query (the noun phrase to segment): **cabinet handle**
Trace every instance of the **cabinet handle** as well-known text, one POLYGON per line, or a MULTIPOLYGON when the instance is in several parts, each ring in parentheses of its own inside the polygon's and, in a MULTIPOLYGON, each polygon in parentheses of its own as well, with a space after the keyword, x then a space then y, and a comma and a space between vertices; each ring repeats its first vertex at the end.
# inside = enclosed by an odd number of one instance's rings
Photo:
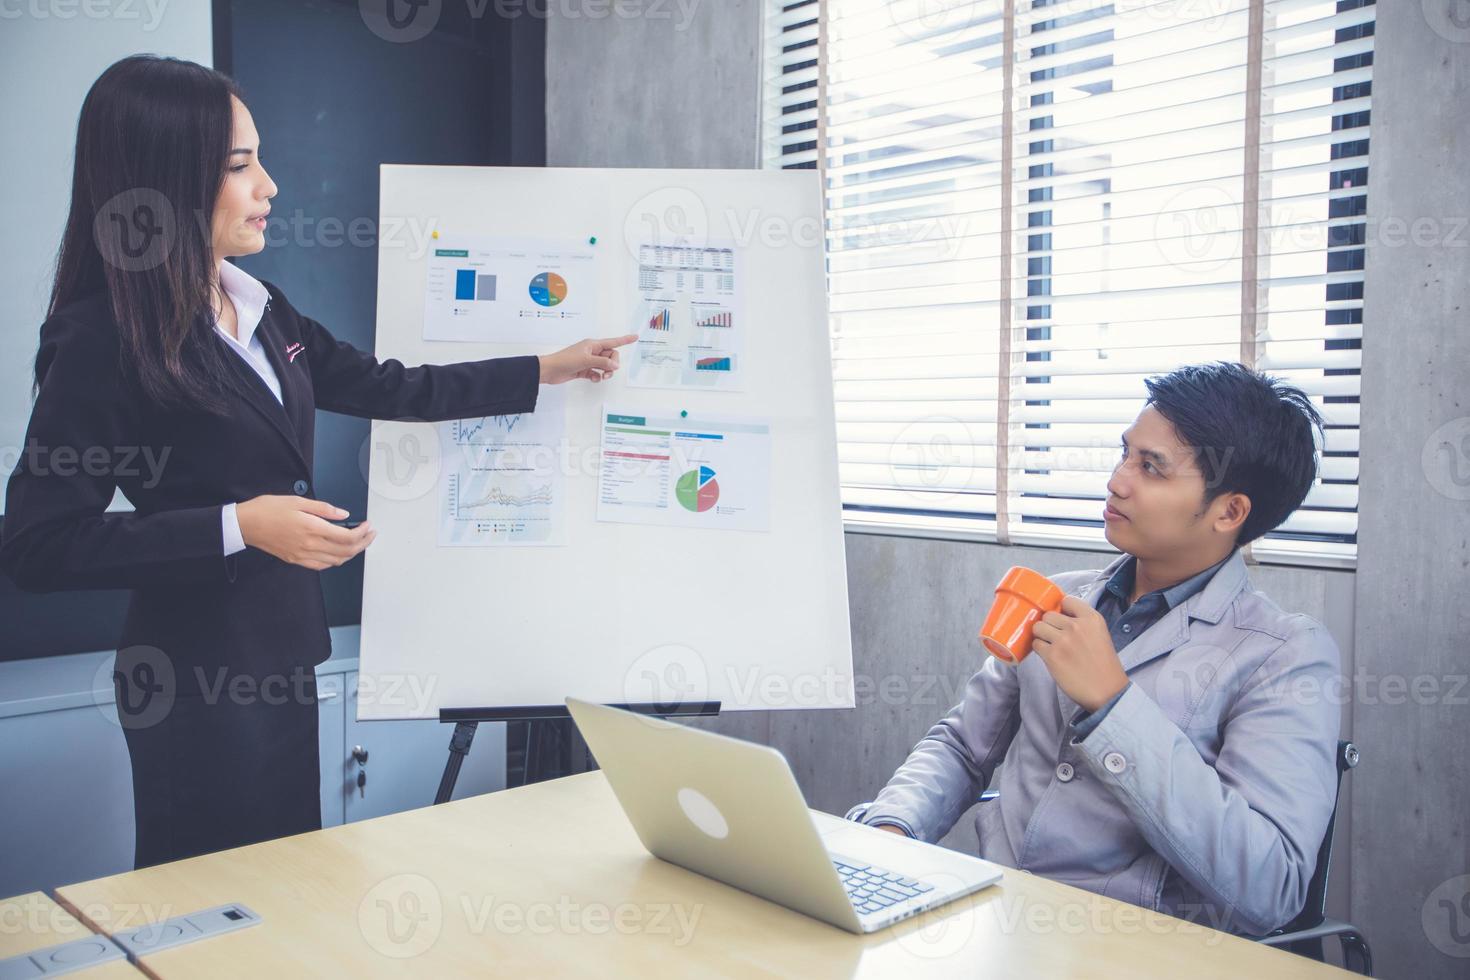
POLYGON ((318 701, 323 702, 335 699, 338 695, 337 691, 318 692, 318 701))

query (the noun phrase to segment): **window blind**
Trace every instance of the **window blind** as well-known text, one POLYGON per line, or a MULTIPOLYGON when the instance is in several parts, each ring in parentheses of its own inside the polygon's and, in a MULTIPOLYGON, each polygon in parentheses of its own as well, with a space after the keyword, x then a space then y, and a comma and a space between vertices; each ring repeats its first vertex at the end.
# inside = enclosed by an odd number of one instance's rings
POLYGON ((962 531, 1005 541, 1103 547, 1101 508, 1121 432, 1144 405, 1144 378, 1201 360, 1240 360, 1302 386, 1327 419, 1320 480, 1296 515, 1252 547, 1257 557, 1348 562, 1355 555, 1358 397, 1373 20, 1372 0, 1117 0, 804 1, 767 8, 766 165, 819 168, 825 189, 830 321, 843 500, 850 523, 895 528, 962 531))
POLYGON ((820 0, 768 0, 764 23, 762 131, 762 159, 768 167, 815 169, 817 159, 819 18, 820 0))

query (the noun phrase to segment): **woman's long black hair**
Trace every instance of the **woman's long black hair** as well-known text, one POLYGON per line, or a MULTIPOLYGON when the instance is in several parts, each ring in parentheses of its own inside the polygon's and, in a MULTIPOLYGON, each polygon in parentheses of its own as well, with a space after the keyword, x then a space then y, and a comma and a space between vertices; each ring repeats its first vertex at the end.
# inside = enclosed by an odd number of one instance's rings
POLYGON ((138 54, 118 61, 103 72, 86 95, 79 117, 70 210, 57 260, 48 317, 75 300, 106 290, 120 334, 121 369, 157 404, 223 412, 227 368, 213 334, 212 280, 216 269, 210 220, 228 168, 233 130, 232 96, 240 98, 239 88, 228 76, 190 61, 138 54))

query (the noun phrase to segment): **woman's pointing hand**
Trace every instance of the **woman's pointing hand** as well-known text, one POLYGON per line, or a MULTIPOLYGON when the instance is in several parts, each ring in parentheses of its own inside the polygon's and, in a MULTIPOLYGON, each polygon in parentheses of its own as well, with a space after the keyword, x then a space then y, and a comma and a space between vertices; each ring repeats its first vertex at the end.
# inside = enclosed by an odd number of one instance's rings
POLYGON ((611 377, 620 365, 619 348, 638 340, 636 333, 619 337, 602 339, 585 339, 554 353, 540 357, 540 383, 545 384, 559 384, 575 379, 580 379, 597 382, 611 377))

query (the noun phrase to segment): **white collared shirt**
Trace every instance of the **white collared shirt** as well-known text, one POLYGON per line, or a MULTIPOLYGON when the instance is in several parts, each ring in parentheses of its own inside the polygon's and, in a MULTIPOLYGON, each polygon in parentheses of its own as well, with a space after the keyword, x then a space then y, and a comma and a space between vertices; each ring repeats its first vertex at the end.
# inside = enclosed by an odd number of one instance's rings
POLYGON ((221 263, 219 276, 222 288, 236 309, 237 333, 234 337, 216 322, 215 329, 260 377, 283 405, 283 400, 279 380, 266 354, 257 330, 269 299, 269 292, 263 284, 228 261, 221 263))
MULTIPOLYGON (((222 261, 219 272, 220 286, 236 308, 237 336, 232 336, 216 322, 215 329, 226 342, 261 378, 279 401, 284 404, 279 380, 266 354, 257 330, 269 299, 269 293, 263 284, 230 262, 222 261)), ((242 550, 246 547, 239 527, 235 503, 228 503, 222 509, 223 550, 226 556, 242 550)))

